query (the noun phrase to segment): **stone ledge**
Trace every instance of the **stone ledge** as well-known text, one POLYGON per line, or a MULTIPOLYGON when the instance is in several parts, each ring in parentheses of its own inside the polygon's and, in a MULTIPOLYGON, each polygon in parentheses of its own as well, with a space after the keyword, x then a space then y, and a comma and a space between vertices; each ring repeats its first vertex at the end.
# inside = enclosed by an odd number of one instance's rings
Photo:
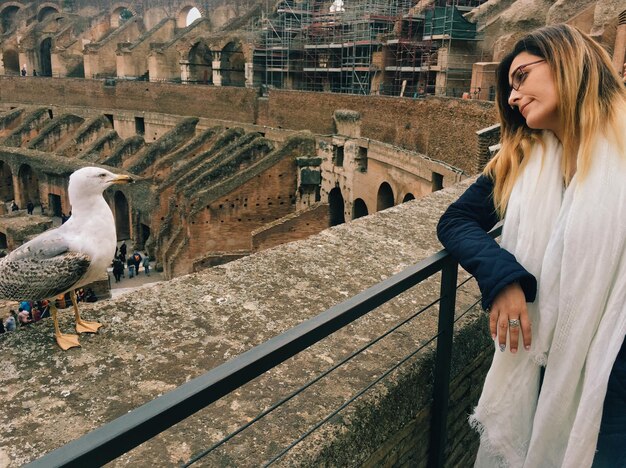
MULTIPOLYGON (((54 346, 51 320, 45 320, 28 329, 0 337, 0 347, 5 358, 0 371, 0 397, 4 404, 0 419, 0 460, 7 460, 8 467, 21 465, 121 415, 314 316, 441 249, 435 237, 435 225, 444 208, 471 182, 466 180, 459 185, 325 231, 306 240, 287 244, 214 268, 161 283, 113 299, 83 306, 83 316, 106 323, 98 335, 81 337, 82 348, 63 353, 54 346)), ((115 461, 112 466, 167 465, 186 460, 252 418, 278 400, 438 296, 438 279, 408 292, 200 412, 115 461)), ((289 443, 386 369, 395 360, 434 334, 437 318, 433 312, 423 315, 411 325, 338 371, 238 437, 203 463, 254 466, 289 443)), ((421 401, 428 400, 427 386, 417 390, 402 384, 418 374, 428 379, 427 367, 411 366, 375 388, 364 401, 338 416, 323 433, 333 437, 326 441, 317 434, 289 456, 297 464, 315 463, 322 451, 346 444, 340 436, 351 431, 377 411, 376 401, 386 402, 380 408, 393 408, 393 394, 418 395, 421 401)), ((364 448, 353 445, 354 452, 364 459, 397 428, 387 422, 380 425, 379 441, 363 440, 364 448)), ((418 409, 403 406, 402 413, 392 414, 397 423, 411 418, 418 409)), ((463 348, 466 355, 483 341, 470 333, 463 348)), ((60 327, 67 332, 71 326, 71 313, 64 312, 60 327)), ((472 289, 459 295, 460 303, 471 302, 476 293, 472 289)), ((482 314, 472 311, 462 321, 469 326, 482 314)))

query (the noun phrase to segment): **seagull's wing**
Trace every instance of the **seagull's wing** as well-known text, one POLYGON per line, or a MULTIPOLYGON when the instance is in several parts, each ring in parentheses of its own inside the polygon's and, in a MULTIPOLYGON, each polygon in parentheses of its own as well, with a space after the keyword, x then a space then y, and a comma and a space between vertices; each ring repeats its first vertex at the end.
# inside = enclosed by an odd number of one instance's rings
POLYGON ((0 297, 12 300, 38 300, 50 298, 68 290, 82 278, 89 268, 91 258, 83 253, 71 251, 66 241, 60 233, 52 231, 48 231, 17 249, 0 261, 0 297))

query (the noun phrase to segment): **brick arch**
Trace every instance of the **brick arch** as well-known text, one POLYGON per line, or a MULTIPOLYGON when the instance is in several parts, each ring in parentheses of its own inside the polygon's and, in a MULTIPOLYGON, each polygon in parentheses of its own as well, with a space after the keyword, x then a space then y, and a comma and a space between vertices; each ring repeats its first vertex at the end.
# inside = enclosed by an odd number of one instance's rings
POLYGON ((39 17, 41 13, 44 9, 49 8, 55 9, 58 13, 62 12, 62 8, 59 4, 51 2, 44 2, 38 6, 37 11, 36 18, 37 16, 38 21, 41 21, 39 17))
POLYGON ((137 8, 132 5, 132 3, 123 3, 122 2, 113 4, 110 10, 111 26, 115 28, 120 26, 119 19, 116 15, 117 12, 118 16, 120 11, 125 9, 131 12, 134 18, 135 17, 139 16, 137 8))
POLYGON ((4 73, 8 75, 20 75, 19 53, 17 48, 7 48, 2 51, 2 59, 4 67, 4 73))
POLYGON ((236 35, 230 35, 212 41, 212 50, 219 52, 222 52, 225 47, 232 43, 233 43, 240 47, 241 50, 246 58, 246 61, 252 62, 253 58, 254 48, 249 46, 247 39, 241 36, 234 34, 236 35))
POLYGON ((23 4, 19 2, 14 2, 10 1, 8 2, 4 2, 0 8, 0 15, 2 15, 2 14, 6 8, 12 7, 16 7, 19 9, 25 8, 23 4))
POLYGON ((394 191, 390 183, 385 181, 381 183, 377 192, 377 200, 376 211, 381 211, 391 207, 395 205, 394 191))
POLYGON ((15 191, 13 183, 13 174, 15 174, 14 169, 12 165, 9 161, 0 160, 0 203, 8 202, 15 199, 15 191))
POLYGON ((178 13, 176 15, 176 23, 178 28, 182 28, 186 27, 186 18, 190 10, 194 8, 198 9, 200 13, 202 18, 208 18, 208 13, 205 7, 201 5, 194 2, 186 2, 178 9, 178 13))
POLYGON ((4 250, 8 249, 8 242, 7 231, 7 229, 0 230, 0 250, 4 251, 4 250))
POLYGON ((232 38, 221 48, 221 64, 222 86, 230 86, 245 87, 245 67, 246 57, 243 50, 242 41, 238 38, 232 38))

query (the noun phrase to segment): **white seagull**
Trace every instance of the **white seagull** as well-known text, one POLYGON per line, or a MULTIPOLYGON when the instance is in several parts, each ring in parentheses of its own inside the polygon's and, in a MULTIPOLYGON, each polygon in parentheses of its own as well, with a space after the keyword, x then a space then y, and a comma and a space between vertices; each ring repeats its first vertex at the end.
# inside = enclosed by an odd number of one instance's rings
MULTIPOLYGON (((125 175, 117 175, 99 167, 85 167, 74 172, 70 177, 68 191, 72 214, 68 221, 57 228, 45 232, 13 251, 0 261, 0 298, 12 300, 38 300, 49 299, 55 330, 55 335, 58 345, 64 350, 80 345, 77 335, 62 334, 59 329, 54 297, 74 290, 101 278, 115 254, 116 233, 113 215, 102 194, 105 189, 113 184, 133 182, 132 177, 125 175)), ((75 296, 72 292, 77 333, 95 333, 101 327, 100 323, 83 321, 80 317, 75 296)))

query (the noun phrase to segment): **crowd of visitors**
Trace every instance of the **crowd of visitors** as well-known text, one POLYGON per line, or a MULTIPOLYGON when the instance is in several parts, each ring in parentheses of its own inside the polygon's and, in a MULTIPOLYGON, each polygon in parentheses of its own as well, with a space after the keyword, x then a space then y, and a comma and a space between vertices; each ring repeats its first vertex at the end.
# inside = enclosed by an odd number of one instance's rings
MULTIPOLYGON (((0 318, 0 334, 7 332, 15 331, 19 327, 23 327, 39 321, 50 316, 50 303, 47 299, 40 301, 23 301, 19 303, 17 313, 14 308, 8 312, 4 318, 0 318)), ((97 301, 97 297, 91 288, 81 288, 76 291, 76 297, 78 302, 93 302, 97 301)), ((71 304, 70 292, 65 295, 55 299, 56 307, 63 308, 71 304)))
POLYGON ((116 283, 120 282, 122 278, 126 277, 125 273, 127 268, 129 279, 139 274, 140 266, 143 266, 145 276, 150 276, 150 261, 149 254, 145 251, 143 257, 137 250, 127 257, 128 247, 124 241, 116 250, 111 266, 116 283))

